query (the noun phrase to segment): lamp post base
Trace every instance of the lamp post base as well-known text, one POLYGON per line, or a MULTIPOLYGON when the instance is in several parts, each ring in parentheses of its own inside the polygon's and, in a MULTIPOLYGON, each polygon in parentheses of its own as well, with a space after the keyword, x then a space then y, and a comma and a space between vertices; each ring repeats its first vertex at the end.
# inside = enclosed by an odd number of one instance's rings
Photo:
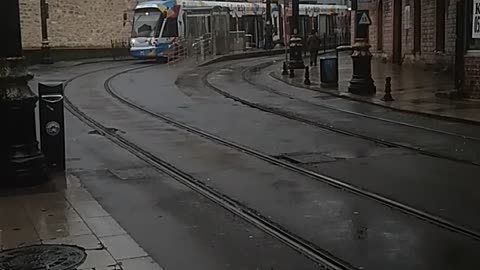
POLYGON ((0 133, 0 188, 11 188, 31 186, 43 183, 47 181, 47 172, 45 160, 43 154, 40 152, 36 135, 35 114, 34 110, 38 99, 28 86, 27 83, 33 76, 28 74, 26 64, 23 57, 13 57, 11 58, 0 58, 0 122, 2 125, 2 130, 0 133))
POLYGON ((372 55, 369 50, 370 46, 365 41, 359 40, 352 46, 353 50, 352 56, 353 66, 353 73, 352 77, 348 91, 354 94, 363 95, 372 95, 376 93, 376 88, 373 80, 371 76, 371 63, 372 55))
POLYGON ((289 68, 292 69, 304 69, 305 67, 303 60, 302 54, 303 48, 302 38, 298 36, 294 35, 290 38, 289 45, 289 52, 290 56, 289 63, 289 68))
POLYGON ((52 64, 54 63, 52 58, 51 55, 49 43, 48 41, 42 41, 41 53, 42 55, 41 63, 44 64, 52 64))

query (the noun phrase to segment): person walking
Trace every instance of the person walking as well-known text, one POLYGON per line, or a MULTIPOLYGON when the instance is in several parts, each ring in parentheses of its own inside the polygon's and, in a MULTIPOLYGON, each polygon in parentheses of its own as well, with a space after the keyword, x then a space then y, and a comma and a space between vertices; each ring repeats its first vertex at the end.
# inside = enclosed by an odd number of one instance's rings
POLYGON ((310 53, 310 66, 314 66, 313 65, 317 66, 317 62, 318 50, 320 49, 320 45, 321 41, 320 38, 317 33, 316 30, 313 29, 307 39, 307 47, 310 53))

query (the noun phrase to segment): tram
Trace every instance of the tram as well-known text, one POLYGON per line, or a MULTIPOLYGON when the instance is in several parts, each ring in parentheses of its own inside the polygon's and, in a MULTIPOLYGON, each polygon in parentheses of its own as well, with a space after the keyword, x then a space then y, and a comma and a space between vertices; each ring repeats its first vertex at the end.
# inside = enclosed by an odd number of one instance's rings
MULTIPOLYGON (((137 59, 156 58, 161 58, 168 49, 175 45, 181 40, 197 38, 206 34, 211 34, 215 27, 229 27, 225 31, 236 33, 243 32, 248 42, 250 47, 262 47, 264 35, 266 12, 266 7, 265 3, 207 1, 189 0, 169 0, 165 1, 147 1, 139 2, 135 8, 133 19, 133 24, 130 42, 130 55, 137 59), (212 10, 219 7, 228 11, 229 21, 224 25, 212 25, 212 10)), ((312 29, 317 29, 320 35, 349 33, 350 16, 347 6, 341 5, 307 4, 300 4, 299 12, 300 16, 299 34, 305 37, 312 29)), ((271 10, 274 43, 284 45, 290 34, 290 22, 292 9, 279 4, 272 3, 271 10)))

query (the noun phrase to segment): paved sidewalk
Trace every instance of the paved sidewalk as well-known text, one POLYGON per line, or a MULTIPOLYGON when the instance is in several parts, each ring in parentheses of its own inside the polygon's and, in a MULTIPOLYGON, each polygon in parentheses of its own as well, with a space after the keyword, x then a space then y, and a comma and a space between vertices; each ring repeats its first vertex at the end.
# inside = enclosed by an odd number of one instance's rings
POLYGON ((0 191, 0 251, 37 244, 63 244, 79 246, 85 249, 87 256, 85 262, 77 269, 84 270, 162 270, 148 255, 97 202, 82 186, 79 180, 70 174, 65 178, 60 176, 54 181, 43 186, 22 190, 20 194, 13 191, 0 191))
POLYGON ((480 123, 480 100, 465 99, 459 100, 450 99, 442 97, 438 97, 437 94, 454 89, 453 79, 450 75, 443 72, 436 73, 431 71, 427 71, 417 67, 405 65, 401 66, 384 63, 378 60, 372 60, 372 77, 377 88, 377 92, 375 96, 367 97, 351 94, 347 91, 352 74, 352 64, 350 55, 346 53, 341 53, 339 59, 339 87, 335 89, 320 87, 320 71, 319 67, 313 67, 310 73, 312 82, 311 86, 305 86, 303 82, 304 78, 304 71, 296 71, 296 77, 292 79, 281 75, 281 63, 279 63, 276 71, 270 74, 273 77, 295 86, 302 87, 328 93, 334 95, 374 104, 398 110, 417 113, 435 117, 472 122, 480 123), (392 95, 395 100, 392 102, 386 102, 382 100, 384 94, 385 80, 387 76, 392 76, 392 95))

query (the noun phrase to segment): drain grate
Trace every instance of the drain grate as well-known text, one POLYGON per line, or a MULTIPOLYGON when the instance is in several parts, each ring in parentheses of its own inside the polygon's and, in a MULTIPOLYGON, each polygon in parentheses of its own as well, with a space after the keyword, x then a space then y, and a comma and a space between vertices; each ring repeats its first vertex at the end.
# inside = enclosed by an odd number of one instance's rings
POLYGON ((86 258, 86 254, 84 249, 76 246, 64 245, 34 245, 30 246, 7 250, 0 252, 0 269, 17 270, 74 270, 84 262, 86 258))

